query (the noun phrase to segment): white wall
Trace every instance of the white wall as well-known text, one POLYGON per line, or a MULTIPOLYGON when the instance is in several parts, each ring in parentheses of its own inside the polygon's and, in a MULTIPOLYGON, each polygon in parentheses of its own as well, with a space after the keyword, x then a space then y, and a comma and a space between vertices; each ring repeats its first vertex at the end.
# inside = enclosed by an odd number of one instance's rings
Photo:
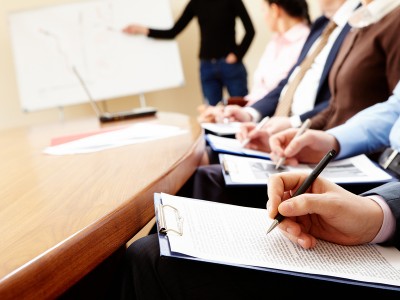
MULTIPOLYGON (((21 109, 19 100, 11 47, 7 17, 9 13, 18 10, 35 8, 42 6, 69 3, 75 1, 49 0, 0 0, 0 47, 1 51, 0 60, 0 129, 33 124, 44 123, 65 119, 71 119, 94 114, 89 104, 70 106, 63 109, 50 109, 36 112, 24 113, 21 109)), ((193 21, 177 38, 181 54, 186 84, 182 87, 145 94, 147 105, 156 107, 161 111, 174 111, 197 116, 197 106, 202 103, 198 71, 198 61, 199 35, 197 23, 193 21)), ((256 29, 256 36, 244 60, 249 72, 249 82, 251 82, 254 70, 268 40, 270 34, 266 28, 262 11, 262 0, 243 0, 251 16, 256 29)), ((140 99, 136 96, 113 99, 105 104, 109 111, 125 110, 140 106, 140 99)), ((188 0, 170 0, 174 17, 179 16, 188 0)), ((309 0, 312 17, 319 14, 317 1, 309 0)), ((242 32, 240 26, 238 32, 242 32)))

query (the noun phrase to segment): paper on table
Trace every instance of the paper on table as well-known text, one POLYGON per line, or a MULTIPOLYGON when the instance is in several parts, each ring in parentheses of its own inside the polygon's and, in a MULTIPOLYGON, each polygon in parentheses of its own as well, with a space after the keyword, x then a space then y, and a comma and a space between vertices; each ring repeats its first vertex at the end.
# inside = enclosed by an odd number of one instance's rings
MULTIPOLYGON (((275 163, 271 161, 256 158, 244 157, 226 154, 221 154, 220 158, 228 168, 231 182, 239 184, 267 184, 270 175, 284 171, 299 171, 312 172, 314 165, 301 164, 295 167, 288 166, 284 166, 277 170, 275 168, 275 163)), ((348 158, 331 162, 329 164, 320 175, 338 184, 349 183, 383 182, 392 180, 393 177, 374 164, 369 158, 364 155, 360 155, 348 158)))
POLYGON ((240 122, 231 122, 227 123, 201 123, 202 128, 221 136, 226 135, 235 135, 240 129, 240 122))
POLYGON ((47 154, 57 155, 61 155, 85 153, 89 153, 136 143, 140 143, 152 140, 164 138, 185 133, 187 131, 175 126, 164 125, 144 123, 138 123, 122 129, 103 133, 94 135, 70 142, 45 148, 43 152, 47 154))
POLYGON ((108 132, 122 129, 128 127, 126 126, 117 126, 119 127, 102 128, 98 130, 87 132, 69 135, 56 137, 51 140, 50 145, 54 146, 70 142, 81 139, 87 137, 108 132))
POLYGON ((167 233, 171 251, 195 257, 209 261, 220 262, 227 264, 235 264, 271 268, 302 273, 315 274, 344 278, 366 282, 386 284, 400 287, 400 252, 394 247, 383 247, 378 245, 368 244, 356 246, 343 246, 319 240, 315 248, 306 250, 289 241, 279 230, 273 231, 267 235, 266 230, 272 221, 268 216, 266 210, 225 204, 161 194, 163 204, 171 205, 176 208, 183 219, 183 235, 179 236, 173 233, 167 233))

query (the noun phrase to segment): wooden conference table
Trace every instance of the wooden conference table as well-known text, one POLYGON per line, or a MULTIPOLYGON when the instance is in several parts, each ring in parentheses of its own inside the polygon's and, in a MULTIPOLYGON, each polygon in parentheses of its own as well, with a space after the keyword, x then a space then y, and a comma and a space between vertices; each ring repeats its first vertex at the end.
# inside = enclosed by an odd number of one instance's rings
POLYGON ((72 286, 128 241, 154 217, 153 194, 157 192, 176 193, 193 172, 200 162, 205 146, 201 128, 195 119, 177 113, 157 113, 156 117, 149 117, 128 121, 102 124, 95 118, 5 130, 0 132, 0 152, 1 156, 0 193, 0 299, 44 299, 57 297, 72 286), (48 146, 52 138, 94 131, 101 129, 132 124, 136 122, 148 122, 177 126, 188 130, 182 135, 85 154, 56 156, 44 154, 43 149, 48 146))

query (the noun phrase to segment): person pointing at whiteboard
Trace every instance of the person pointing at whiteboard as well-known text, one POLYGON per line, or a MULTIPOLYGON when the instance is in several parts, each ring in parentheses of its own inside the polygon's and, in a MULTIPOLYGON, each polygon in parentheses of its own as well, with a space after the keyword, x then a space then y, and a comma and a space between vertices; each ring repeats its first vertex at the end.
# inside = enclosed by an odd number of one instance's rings
POLYGON ((184 10, 171 29, 161 30, 150 28, 137 24, 129 24, 121 30, 127 34, 139 34, 146 35, 153 38, 168 39, 172 39, 182 32, 193 18, 197 17, 201 36, 199 56, 200 62, 200 74, 202 90, 205 104, 215 106, 223 100, 223 92, 226 87, 230 97, 238 96, 242 97, 248 94, 247 75, 247 71, 242 60, 250 46, 255 36, 255 31, 250 17, 242 0, 190 0, 184 10), (235 26, 237 16, 241 21, 246 32, 245 33, 240 43, 236 43, 236 33, 235 26))

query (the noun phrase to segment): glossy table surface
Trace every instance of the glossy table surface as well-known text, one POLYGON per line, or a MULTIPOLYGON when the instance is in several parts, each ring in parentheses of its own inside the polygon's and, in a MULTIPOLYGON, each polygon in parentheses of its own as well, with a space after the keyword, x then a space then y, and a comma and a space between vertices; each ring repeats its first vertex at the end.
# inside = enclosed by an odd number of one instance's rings
POLYGON ((154 217, 153 194, 157 192, 176 193, 193 172, 200 162, 205 147, 202 129, 194 118, 175 113, 157 113, 156 116, 106 124, 102 124, 95 118, 91 118, 43 125, 9 129, 0 132, 1 171, 0 179, 0 299, 40 299, 55 298, 69 288, 130 239, 154 217), (92 153, 56 156, 43 153, 44 148, 48 146, 53 138, 85 133, 129 125, 138 122, 145 122, 177 126, 186 130, 183 134, 161 139, 119 147, 92 153))

